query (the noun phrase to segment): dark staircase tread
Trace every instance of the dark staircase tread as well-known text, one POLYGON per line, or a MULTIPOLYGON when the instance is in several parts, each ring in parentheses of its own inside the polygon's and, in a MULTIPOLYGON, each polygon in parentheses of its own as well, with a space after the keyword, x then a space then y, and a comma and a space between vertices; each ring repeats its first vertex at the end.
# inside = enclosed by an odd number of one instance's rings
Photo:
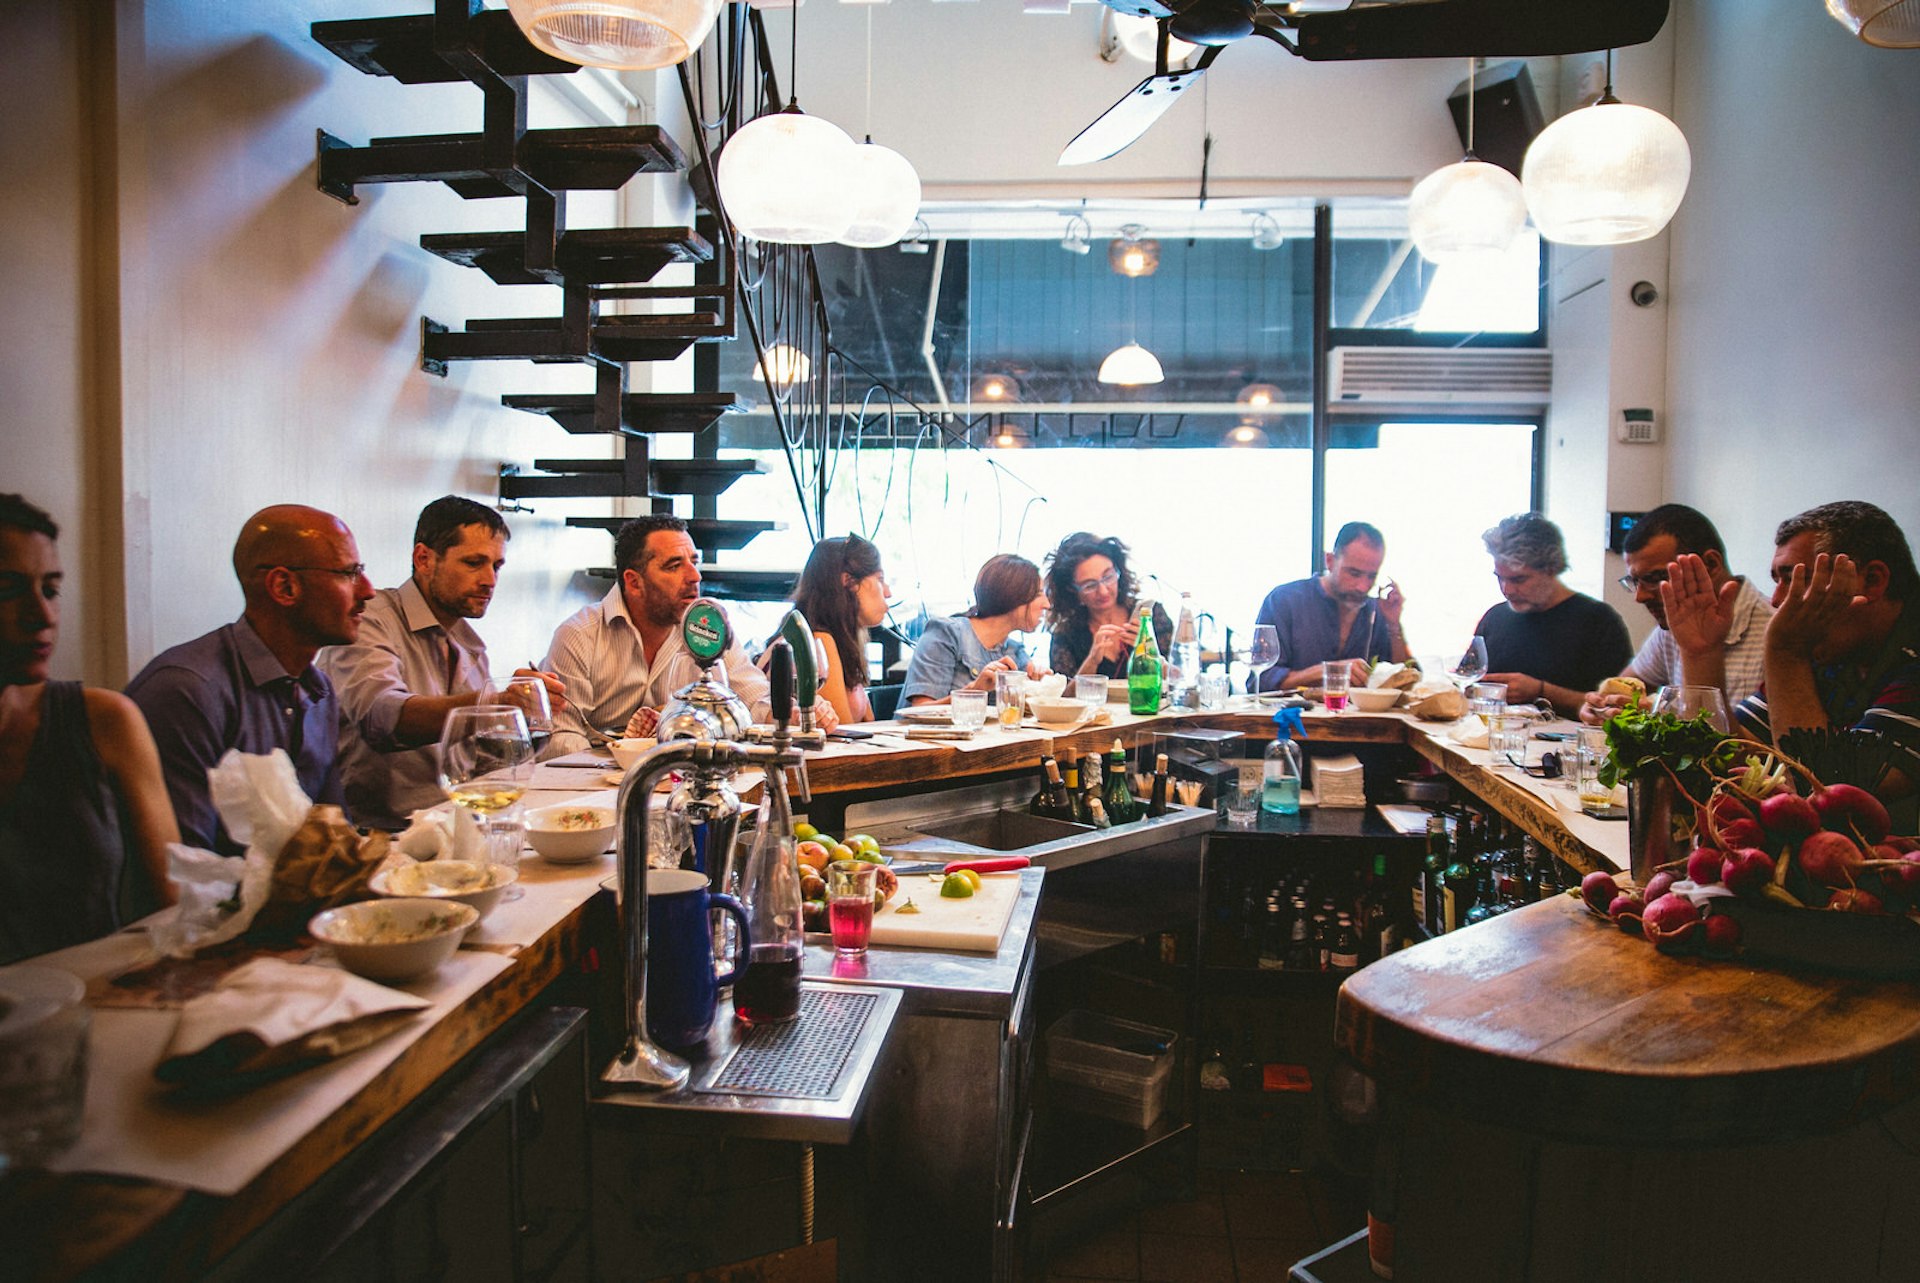
MULTIPOLYGON (((783 523, 771 521, 696 519, 688 520, 689 533, 696 545, 704 550, 734 550, 742 547, 761 534, 783 528, 783 523)), ((593 516, 568 516, 564 523, 571 527, 600 529, 613 534, 632 517, 627 516, 605 517, 593 516)))
MULTIPOLYGON (((746 410, 747 404, 734 392, 702 392, 698 393, 626 393, 621 399, 621 432, 634 435, 661 433, 691 433, 705 430, 725 414, 746 410)), ((549 416, 571 434, 593 434, 601 431, 594 418, 594 398, 592 393, 564 394, 506 394, 501 401, 508 407, 549 416)))
POLYGON ((626 478, 624 460, 536 460, 534 466, 543 473, 503 475, 499 481, 502 499, 602 497, 648 498, 675 496, 713 496, 721 493, 742 476, 764 473, 766 467, 757 460, 653 460, 649 465, 650 484, 644 493, 636 493, 626 478), (569 463, 592 465, 578 468, 559 466, 569 463))
MULTIPOLYGON (((309 27, 312 38, 356 69, 373 76, 389 76, 405 84, 446 83, 464 80, 468 77, 434 49, 435 17, 431 13, 315 22, 309 27)), ((508 11, 502 9, 477 12, 470 19, 468 47, 500 76, 574 73, 580 65, 544 53, 528 41, 508 11)))
POLYGON ((592 361, 637 362, 674 359, 697 341, 726 338, 717 313, 671 313, 602 317, 590 327, 588 342, 582 346, 569 335, 563 317, 470 318, 463 329, 430 332, 424 343, 424 356, 431 361, 472 360, 527 360, 537 362, 583 362, 592 361))
POLYGON ((553 269, 529 270, 526 264, 526 234, 518 230, 423 235, 419 241, 424 249, 455 264, 479 269, 498 284, 600 285, 647 282, 668 265, 709 261, 713 247, 691 228, 679 227, 569 229, 560 235, 553 269))
MULTIPOLYGON (((799 571, 746 569, 702 566, 702 590, 705 594, 728 600, 763 601, 783 600, 789 596, 797 582, 799 571)), ((616 577, 612 567, 590 567, 584 572, 591 577, 610 581, 616 577)))
POLYGON ((365 147, 354 147, 321 131, 319 186, 345 200, 358 183, 440 181, 466 199, 507 197, 522 194, 500 175, 509 164, 550 190, 615 190, 636 175, 677 172, 685 168, 685 157, 671 137, 654 125, 528 130, 511 157, 500 155, 480 133, 385 137, 371 139, 365 147))

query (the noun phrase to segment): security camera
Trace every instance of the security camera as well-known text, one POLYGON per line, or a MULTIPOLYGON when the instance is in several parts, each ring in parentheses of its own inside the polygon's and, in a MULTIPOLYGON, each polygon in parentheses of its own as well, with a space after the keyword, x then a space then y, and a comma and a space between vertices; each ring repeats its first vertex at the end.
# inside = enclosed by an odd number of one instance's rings
POLYGON ((1629 297, 1636 306, 1644 308, 1652 306, 1660 297, 1658 289, 1650 282, 1642 280, 1634 283, 1630 288, 1629 297))

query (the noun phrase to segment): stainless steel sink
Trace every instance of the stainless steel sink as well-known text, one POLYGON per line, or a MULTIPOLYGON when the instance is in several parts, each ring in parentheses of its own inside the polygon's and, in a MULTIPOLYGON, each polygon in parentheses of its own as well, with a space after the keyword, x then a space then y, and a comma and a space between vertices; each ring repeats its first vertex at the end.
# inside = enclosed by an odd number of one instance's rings
POLYGON ((1165 815, 1102 830, 1029 814, 1026 810, 1033 786, 1030 781, 1014 780, 859 804, 847 808, 846 828, 874 835, 899 862, 942 861, 969 856, 1024 855, 1043 868, 1059 869, 1157 845, 1213 828, 1216 816, 1210 808, 1175 807, 1165 815))

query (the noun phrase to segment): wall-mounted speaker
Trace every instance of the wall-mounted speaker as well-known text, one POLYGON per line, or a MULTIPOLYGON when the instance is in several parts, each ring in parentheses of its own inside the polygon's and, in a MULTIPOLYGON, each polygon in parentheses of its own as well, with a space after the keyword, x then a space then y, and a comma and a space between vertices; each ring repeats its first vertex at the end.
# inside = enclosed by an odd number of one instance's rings
MULTIPOLYGON (((1526 149, 1545 124, 1526 64, 1516 60, 1483 69, 1474 76, 1473 152, 1479 159, 1498 165, 1518 176, 1526 149)), ((1462 79, 1447 100, 1464 149, 1468 137, 1468 81, 1462 79)))

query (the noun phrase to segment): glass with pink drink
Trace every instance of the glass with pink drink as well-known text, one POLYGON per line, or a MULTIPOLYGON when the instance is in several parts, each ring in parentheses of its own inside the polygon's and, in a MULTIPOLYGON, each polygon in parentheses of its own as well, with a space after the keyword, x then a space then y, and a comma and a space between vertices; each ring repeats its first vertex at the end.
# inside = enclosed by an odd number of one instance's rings
POLYGON ((869 944, 875 907, 876 864, 857 860, 842 860, 830 863, 826 870, 829 926, 836 951, 841 955, 854 956, 865 954, 869 944))

